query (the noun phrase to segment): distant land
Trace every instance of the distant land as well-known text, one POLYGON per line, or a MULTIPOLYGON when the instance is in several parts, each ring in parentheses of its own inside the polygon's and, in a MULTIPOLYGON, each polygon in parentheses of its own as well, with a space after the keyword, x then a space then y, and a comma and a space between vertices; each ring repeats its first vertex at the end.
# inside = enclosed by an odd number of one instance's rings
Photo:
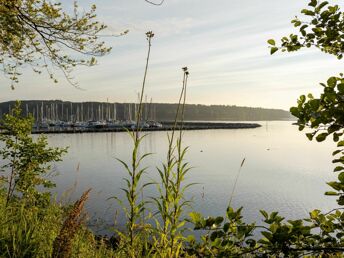
MULTIPOLYGON (((106 120, 135 120, 135 113, 138 109, 138 104, 132 103, 85 102, 73 102, 57 100, 30 100, 21 102, 24 114, 31 113, 39 121, 45 119, 50 120, 73 121, 106 120)), ((292 120, 293 118, 290 112, 280 109, 271 109, 251 107, 245 107, 225 105, 216 105, 186 104, 185 109, 185 120, 190 121, 260 121, 283 120, 292 120)), ((177 104, 159 103, 144 103, 143 108, 143 120, 168 121, 174 120, 177 108, 177 104)), ((0 103, 0 117, 9 112, 16 102, 14 101, 0 103)))

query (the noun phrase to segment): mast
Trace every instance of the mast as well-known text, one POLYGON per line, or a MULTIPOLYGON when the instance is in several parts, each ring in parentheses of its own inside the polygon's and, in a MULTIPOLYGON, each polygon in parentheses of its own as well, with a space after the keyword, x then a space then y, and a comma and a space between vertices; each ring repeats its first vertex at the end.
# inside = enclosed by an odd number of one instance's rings
POLYGON ((83 103, 81 103, 81 121, 84 122, 84 116, 83 103))
POLYGON ((128 108, 129 120, 133 120, 131 118, 131 106, 129 102, 128 104, 128 108))
POLYGON ((148 107, 148 112, 149 120, 153 120, 152 115, 152 97, 150 100, 150 103, 148 107))
POLYGON ((113 106, 113 120, 117 120, 116 107, 116 103, 114 103, 113 106))
POLYGON ((96 120, 100 121, 101 119, 101 107, 99 103, 98 106, 98 119, 96 120))
POLYGON ((41 122, 43 122, 43 117, 44 113, 43 115, 44 111, 43 106, 43 100, 41 103, 41 122))
POLYGON ((64 108, 64 103, 63 102, 61 103, 62 107, 61 105, 62 112, 61 110, 62 115, 61 120, 64 120, 64 110, 63 106, 64 108))
POLYGON ((147 103, 148 105, 147 95, 145 95, 145 99, 144 110, 144 120, 147 121, 148 119, 148 115, 147 110, 148 112, 147 103))
POLYGON ((72 102, 70 104, 72 105, 70 105, 71 107, 70 114, 71 112, 70 117, 70 121, 73 122, 73 107, 72 102))

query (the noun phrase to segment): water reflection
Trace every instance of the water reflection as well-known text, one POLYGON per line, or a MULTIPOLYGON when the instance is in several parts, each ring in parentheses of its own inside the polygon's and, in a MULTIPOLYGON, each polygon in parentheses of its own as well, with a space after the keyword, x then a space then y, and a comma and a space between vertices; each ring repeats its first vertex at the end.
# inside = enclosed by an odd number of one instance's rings
MULTIPOLYGON (((317 208, 329 210, 336 206, 335 198, 326 197, 322 194, 328 189, 325 182, 335 178, 335 174, 331 172, 333 168, 331 154, 336 146, 331 142, 317 143, 308 141, 304 134, 289 122, 263 122, 259 129, 186 131, 184 135, 184 146, 190 146, 186 158, 193 168, 188 177, 187 181, 200 183, 187 192, 187 198, 194 198, 194 209, 200 211, 205 215, 219 215, 224 214, 235 179, 242 160, 247 158, 240 174, 232 203, 235 207, 244 206, 244 215, 248 221, 257 221, 260 208, 268 211, 277 210, 284 216, 291 218, 296 218, 307 215, 308 210, 317 208)), ((48 135, 50 144, 57 146, 70 146, 69 151, 62 163, 58 164, 59 176, 55 178, 57 185, 57 192, 59 196, 77 181, 77 186, 70 199, 79 197, 84 190, 91 187, 93 190, 87 208, 89 212, 108 221, 112 221, 117 206, 114 200, 106 201, 111 196, 123 196, 119 188, 123 186, 122 178, 126 175, 124 170, 116 158, 126 161, 130 161, 132 142, 126 133, 87 133, 89 134, 48 135)), ((167 144, 167 132, 153 132, 146 136, 140 149, 140 153, 155 153, 145 161, 149 165, 148 176, 152 180, 157 179, 157 168, 166 158, 167 144)), ((155 195, 156 190, 152 188, 145 191, 145 196, 155 195)), ((119 225, 123 222, 120 215, 118 219, 119 225)))

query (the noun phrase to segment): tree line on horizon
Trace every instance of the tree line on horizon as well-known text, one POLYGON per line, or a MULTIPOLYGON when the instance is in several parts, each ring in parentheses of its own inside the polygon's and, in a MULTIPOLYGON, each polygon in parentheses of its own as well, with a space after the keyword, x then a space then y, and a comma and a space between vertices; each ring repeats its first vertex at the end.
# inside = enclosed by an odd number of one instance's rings
MULTIPOLYGON (((36 121, 50 120, 57 121, 79 121, 102 120, 134 120, 136 112, 138 112, 138 104, 134 103, 119 103, 97 102, 73 102, 57 100, 30 100, 28 101, 21 101, 21 105, 24 115, 32 114, 36 121)), ((280 109, 269 109, 263 108, 222 105, 185 104, 185 120, 194 121, 260 121, 283 120, 292 120, 290 112, 280 109)), ((171 103, 143 103, 142 120, 167 121, 172 121, 175 117, 177 104, 171 103)), ((5 114, 10 113, 12 108, 15 106, 15 101, 9 101, 0 103, 0 119, 5 114)))

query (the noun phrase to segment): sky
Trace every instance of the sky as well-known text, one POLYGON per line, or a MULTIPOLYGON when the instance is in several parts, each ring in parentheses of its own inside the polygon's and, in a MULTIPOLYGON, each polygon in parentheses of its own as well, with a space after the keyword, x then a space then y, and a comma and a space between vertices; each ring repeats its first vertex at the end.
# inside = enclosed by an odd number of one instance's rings
MULTIPOLYGON (((314 49, 307 49, 294 53, 277 53, 271 57, 268 47, 267 40, 271 38, 278 39, 296 31, 290 22, 307 5, 308 1, 302 0, 166 0, 162 6, 151 5, 142 0, 79 0, 80 8, 85 10, 92 4, 96 4, 98 20, 108 25, 107 33, 119 33, 129 29, 129 34, 122 37, 105 38, 107 45, 112 47, 111 53, 98 59, 98 64, 93 67, 76 68, 73 74, 82 90, 74 88, 58 73, 59 84, 55 84, 49 79, 47 74, 36 75, 26 68, 15 90, 10 90, 10 82, 0 76, 0 102, 18 99, 27 100, 34 99, 83 101, 135 102, 142 84, 147 48, 145 32, 152 30, 155 34, 152 43, 151 55, 146 87, 147 99, 155 102, 176 103, 182 84, 182 67, 187 66, 190 72, 187 101, 191 104, 214 104, 288 109, 295 104, 298 96, 312 92, 317 96, 321 91, 320 82, 324 82, 331 76, 344 72, 344 62, 314 49)), ((71 8, 71 0, 62 0, 63 6, 66 10, 71 8)), ((339 3, 342 1, 332 0, 331 3, 339 3)))

